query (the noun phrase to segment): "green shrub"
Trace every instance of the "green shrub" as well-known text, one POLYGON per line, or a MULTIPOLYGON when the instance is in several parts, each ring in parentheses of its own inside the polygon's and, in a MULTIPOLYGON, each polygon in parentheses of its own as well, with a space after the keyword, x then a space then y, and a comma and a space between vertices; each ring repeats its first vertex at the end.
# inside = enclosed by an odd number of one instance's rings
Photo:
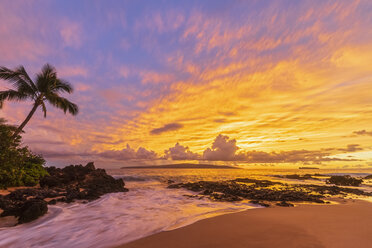
POLYGON ((21 136, 19 135, 15 138, 11 137, 16 127, 10 125, 6 125, 4 120, 0 118, 0 188, 3 188, 19 186, 34 186, 38 183, 40 178, 48 174, 47 173, 43 166, 45 164, 45 160, 41 156, 33 154, 28 147, 21 147, 21 136))

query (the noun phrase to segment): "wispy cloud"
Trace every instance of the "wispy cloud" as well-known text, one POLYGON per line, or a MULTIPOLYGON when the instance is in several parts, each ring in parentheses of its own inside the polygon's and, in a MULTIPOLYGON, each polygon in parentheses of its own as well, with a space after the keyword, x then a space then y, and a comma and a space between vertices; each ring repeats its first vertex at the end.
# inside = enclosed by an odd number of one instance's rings
POLYGON ((354 131, 353 134, 357 135, 372 136, 372 131, 361 130, 359 131, 354 131))
POLYGON ((82 45, 83 39, 83 30, 80 24, 76 22, 68 21, 67 20, 62 22, 60 30, 60 34, 64 44, 66 46, 74 48, 78 48, 82 45))
POLYGON ((175 131, 180 129, 184 126, 182 124, 178 123, 169 123, 171 124, 167 124, 162 127, 153 129, 150 132, 151 134, 156 135, 162 134, 162 133, 171 131, 175 131))
POLYGON ((62 66, 57 68, 58 70, 58 75, 62 77, 77 77, 75 76, 87 77, 88 75, 88 69, 82 66, 62 66))

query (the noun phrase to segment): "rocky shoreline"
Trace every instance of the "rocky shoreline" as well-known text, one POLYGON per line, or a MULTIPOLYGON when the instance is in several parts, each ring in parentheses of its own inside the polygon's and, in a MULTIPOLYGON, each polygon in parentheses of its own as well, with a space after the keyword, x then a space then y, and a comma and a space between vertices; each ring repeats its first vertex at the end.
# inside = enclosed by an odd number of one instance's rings
POLYGON ((104 194, 118 192, 127 192, 123 179, 115 179, 106 173, 105 169, 96 169, 92 161, 85 166, 79 165, 71 165, 63 168, 47 167, 48 175, 40 179, 40 187, 30 188, 18 189, 4 196, 0 196, 0 208, 3 212, 1 213, 0 217, 11 216, 18 218, 18 224, 25 223, 32 221, 47 213, 48 209, 48 204, 55 204, 58 202, 64 202, 69 203, 78 200, 84 200, 84 202, 95 200, 104 194))
POLYGON ((325 203, 329 203, 326 198, 339 196, 344 197, 348 195, 361 196, 372 196, 372 193, 365 192, 361 190, 353 188, 348 188, 336 186, 305 184, 289 184, 266 180, 261 180, 246 178, 239 178, 234 180, 218 181, 203 181, 183 183, 176 183, 170 182, 167 188, 175 189, 180 188, 184 188, 199 194, 192 197, 207 197, 213 200, 234 202, 235 201, 250 200, 251 203, 261 205, 267 207, 273 204, 280 206, 293 206, 293 202, 325 203))
MULTIPOLYGON (((105 169, 96 169, 93 162, 91 162, 84 166, 80 165, 71 165, 63 168, 47 167, 48 175, 41 178, 38 187, 32 187, 17 189, 6 195, 0 195, 0 217, 13 216, 17 218, 17 223, 20 224, 32 221, 47 213, 49 205, 59 202, 70 203, 79 199, 83 204, 97 199, 104 194, 118 192, 126 192, 128 191, 123 180, 114 178, 106 173, 105 169)), ((245 178, 238 178, 233 180, 217 181, 205 181, 176 183, 170 179, 168 182, 168 189, 178 189, 182 188, 198 193, 184 196, 189 197, 198 197, 202 198, 206 197, 215 201, 224 201, 231 202, 247 200, 251 203, 260 205, 267 207, 274 205, 285 207, 294 206, 294 203, 304 202, 324 204, 329 203, 329 197, 368 196, 372 196, 372 193, 365 192, 354 187, 341 187, 338 185, 349 186, 354 186, 359 185, 363 180, 350 177, 351 176, 332 176, 325 181, 327 185, 303 184, 288 184, 283 182, 245 178)), ((315 174, 295 175, 275 175, 272 177, 301 180, 320 180, 316 177, 323 177, 326 175, 315 174)))

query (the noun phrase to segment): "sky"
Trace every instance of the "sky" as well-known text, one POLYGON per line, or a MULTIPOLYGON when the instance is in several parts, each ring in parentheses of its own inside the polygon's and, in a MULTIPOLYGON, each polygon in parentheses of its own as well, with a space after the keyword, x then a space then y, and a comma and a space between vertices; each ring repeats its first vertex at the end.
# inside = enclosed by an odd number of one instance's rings
MULTIPOLYGON (((24 144, 45 157, 48 164, 57 166, 95 161, 101 167, 184 162, 189 161, 200 163, 233 164, 245 167, 283 167, 296 168, 302 165, 314 165, 326 168, 372 168, 372 14, 372 2, 368 0, 341 0, 337 1, 315 0, 294 1, 290 0, 210 1, 113 1, 2 0, 0 4, 0 65, 12 68, 22 64, 31 75, 35 75, 46 62, 55 66, 59 76, 74 85, 75 91, 68 98, 80 106, 80 114, 74 117, 48 105, 47 119, 39 109, 24 130, 24 144)), ((6 102, 0 113, 10 124, 20 125, 32 107, 32 102, 6 102)), ((6 90, 12 85, 0 80, 0 90, 6 90)))

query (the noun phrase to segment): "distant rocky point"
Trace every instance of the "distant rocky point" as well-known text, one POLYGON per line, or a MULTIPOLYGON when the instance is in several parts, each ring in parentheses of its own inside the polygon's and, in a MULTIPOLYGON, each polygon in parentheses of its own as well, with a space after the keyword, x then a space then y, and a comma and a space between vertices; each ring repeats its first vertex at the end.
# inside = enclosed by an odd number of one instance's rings
POLYGON ((320 169, 317 167, 299 167, 299 169, 320 169))
POLYGON ((195 164, 187 163, 184 163, 180 164, 172 164, 162 165, 142 166, 137 166, 121 167, 121 169, 239 169, 239 168, 231 166, 224 165, 218 166, 220 165, 202 164, 195 164))

